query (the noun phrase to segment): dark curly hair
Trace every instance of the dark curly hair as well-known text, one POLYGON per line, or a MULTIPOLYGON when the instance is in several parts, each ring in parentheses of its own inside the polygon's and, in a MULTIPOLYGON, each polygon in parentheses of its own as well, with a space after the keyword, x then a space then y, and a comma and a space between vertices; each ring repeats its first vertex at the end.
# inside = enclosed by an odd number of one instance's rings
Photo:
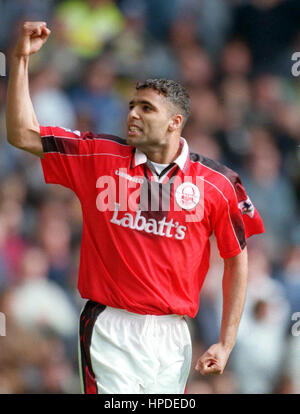
POLYGON ((173 80, 163 79, 148 79, 142 82, 137 82, 136 86, 136 90, 146 89, 149 88, 157 91, 162 94, 172 103, 177 107, 183 117, 183 128, 186 123, 189 117, 191 108, 190 97, 187 91, 180 83, 173 80))

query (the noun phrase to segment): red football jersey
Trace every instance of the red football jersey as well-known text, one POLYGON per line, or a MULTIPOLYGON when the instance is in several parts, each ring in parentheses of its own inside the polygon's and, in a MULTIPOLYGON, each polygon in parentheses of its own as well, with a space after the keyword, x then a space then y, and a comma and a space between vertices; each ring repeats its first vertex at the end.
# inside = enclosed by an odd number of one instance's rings
POLYGON ((73 190, 81 202, 83 218, 83 228, 78 286, 81 296, 108 306, 124 309, 135 313, 160 315, 165 314, 177 314, 195 317, 199 304, 199 294, 209 267, 210 247, 209 236, 215 234, 220 255, 225 259, 239 254, 245 246, 247 237, 264 231, 261 218, 247 195, 237 174, 223 165, 197 154, 190 153, 186 141, 181 137, 181 152, 178 158, 158 175, 145 155, 134 147, 127 145, 125 140, 111 135, 96 135, 90 132, 84 133, 56 127, 44 127, 40 126, 44 155, 41 161, 46 183, 60 184, 73 190))

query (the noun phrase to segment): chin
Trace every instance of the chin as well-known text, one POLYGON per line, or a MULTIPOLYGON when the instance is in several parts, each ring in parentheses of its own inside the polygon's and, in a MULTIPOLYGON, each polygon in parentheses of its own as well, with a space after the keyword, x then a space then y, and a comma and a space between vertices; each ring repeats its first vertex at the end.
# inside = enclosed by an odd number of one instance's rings
POLYGON ((128 145, 130 145, 135 146, 135 147, 143 144, 143 139, 140 138, 142 137, 137 137, 127 136, 127 137, 126 141, 128 145))
POLYGON ((133 145, 134 147, 134 139, 133 141, 132 137, 127 137, 126 139, 126 143, 129 145, 133 145))

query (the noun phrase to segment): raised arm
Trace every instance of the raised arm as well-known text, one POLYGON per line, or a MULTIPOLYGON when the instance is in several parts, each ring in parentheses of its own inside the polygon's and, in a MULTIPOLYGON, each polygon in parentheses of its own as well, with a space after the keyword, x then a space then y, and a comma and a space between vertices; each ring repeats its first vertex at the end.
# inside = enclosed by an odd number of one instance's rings
POLYGON ((44 44, 50 35, 50 31, 46 26, 46 22, 25 22, 22 27, 17 43, 12 55, 11 61, 7 95, 6 116, 6 120, 7 136, 8 142, 16 147, 41 157, 43 156, 43 151, 39 129, 39 124, 34 111, 29 91, 28 69, 29 59, 30 55, 36 53, 44 44))
POLYGON ((223 307, 221 328, 218 343, 211 346, 198 360, 195 368, 204 375, 209 374, 222 374, 224 370, 231 352, 234 346, 239 325, 244 306, 246 294, 248 269, 247 248, 245 247, 243 251, 237 256, 224 260, 223 291, 223 307))

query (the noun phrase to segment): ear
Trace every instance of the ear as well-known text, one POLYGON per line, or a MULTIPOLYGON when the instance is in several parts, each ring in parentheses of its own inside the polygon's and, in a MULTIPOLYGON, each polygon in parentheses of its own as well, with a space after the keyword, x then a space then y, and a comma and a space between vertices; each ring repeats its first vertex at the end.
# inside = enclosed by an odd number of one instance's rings
POLYGON ((174 132, 174 131, 182 129, 183 117, 181 114, 177 114, 173 116, 172 117, 170 120, 168 129, 170 132, 174 132))

